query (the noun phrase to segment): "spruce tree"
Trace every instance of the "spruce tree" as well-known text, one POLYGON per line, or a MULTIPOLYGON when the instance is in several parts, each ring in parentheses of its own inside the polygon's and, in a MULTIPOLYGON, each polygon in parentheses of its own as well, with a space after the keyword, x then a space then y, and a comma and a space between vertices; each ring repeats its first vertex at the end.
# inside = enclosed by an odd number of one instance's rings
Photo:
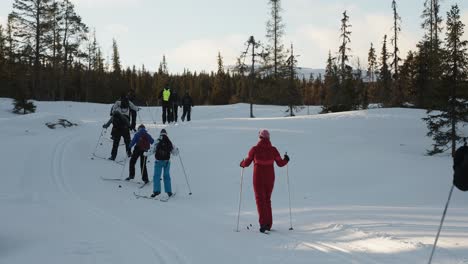
POLYGON ((282 9, 280 0, 268 0, 271 7, 270 12, 270 19, 267 23, 267 32, 266 36, 269 43, 267 49, 267 63, 269 67, 273 71, 273 75, 275 79, 282 75, 281 71, 285 64, 286 55, 284 46, 282 42, 282 39, 284 35, 284 30, 285 26, 281 14, 282 9))
POLYGON ((385 35, 382 47, 381 56, 380 70, 379 77, 380 90, 381 98, 380 96, 381 103, 382 101, 385 106, 388 106, 390 102, 391 88, 391 84, 392 84, 390 68, 388 64, 389 54, 388 56, 387 43, 387 35, 385 35))
POLYGON ((461 97, 460 89, 463 83, 467 81, 468 53, 468 41, 462 40, 465 26, 462 22, 458 5, 453 5, 447 16, 446 49, 446 54, 443 61, 444 77, 446 91, 444 92, 445 102, 435 114, 432 110, 428 112, 428 117, 424 119, 427 123, 429 131, 427 135, 434 140, 433 149, 427 152, 431 155, 441 153, 451 148, 451 153, 454 157, 457 142, 463 140, 458 132, 459 124, 467 121, 468 109, 467 99, 461 97))
POLYGON ((339 48, 340 71, 342 81, 344 81, 347 69, 347 64, 349 60, 349 52, 352 50, 348 47, 351 42, 350 36, 352 32, 350 30, 351 26, 352 27, 349 23, 349 16, 347 15, 347 11, 344 11, 342 20, 341 21, 341 25, 340 34, 341 44, 339 48))
POLYGON ((229 103, 230 95, 229 90, 226 86, 227 82, 225 81, 227 77, 226 72, 225 74, 223 59, 220 52, 218 52, 217 60, 217 64, 218 68, 216 73, 214 77, 213 90, 211 94, 211 102, 216 105, 227 104, 229 103))
POLYGON ((117 76, 120 76, 121 74, 121 65, 120 56, 118 48, 117 42, 114 38, 113 40, 112 57, 112 62, 113 74, 117 76))
POLYGON ((392 0, 393 20, 393 36, 391 40, 393 47, 393 61, 391 65, 393 69, 393 88, 392 105, 401 106, 403 98, 403 91, 402 93, 399 77, 399 66, 400 60, 398 43, 399 39, 399 35, 401 31, 401 18, 397 11, 397 5, 396 0, 392 0))

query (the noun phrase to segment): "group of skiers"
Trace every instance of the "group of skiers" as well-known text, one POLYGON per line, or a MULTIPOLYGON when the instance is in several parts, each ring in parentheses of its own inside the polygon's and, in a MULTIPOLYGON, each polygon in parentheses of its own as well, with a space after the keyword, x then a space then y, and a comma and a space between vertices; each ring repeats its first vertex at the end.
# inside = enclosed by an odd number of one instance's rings
MULTIPOLYGON (((170 157, 171 153, 177 155, 178 151, 169 139, 166 130, 162 128, 160 136, 152 149, 149 147, 155 142, 142 123, 139 127, 137 132, 136 127, 137 112, 141 109, 134 104, 135 96, 131 90, 128 94, 123 94, 114 104, 111 109, 109 121, 102 126, 106 129, 112 124, 111 136, 113 143, 111 153, 109 160, 115 160, 116 158, 121 138, 124 139, 126 154, 130 159, 129 176, 126 180, 132 180, 135 176, 135 165, 139 157, 142 174, 142 179, 145 183, 149 182, 146 166, 146 154, 155 154, 156 159, 154 177, 160 178, 162 169, 164 169, 164 180, 165 190, 169 197, 172 195, 170 176, 170 157), (130 131, 136 132, 132 140, 130 137, 130 131)), ((175 90, 165 88, 161 93, 163 113, 163 125, 167 122, 177 122, 178 106, 183 107, 183 112, 182 121, 191 120, 191 109, 193 106, 193 101, 187 91, 181 101, 175 90)), ((154 181, 154 188, 153 197, 161 193, 160 180, 154 181)))
MULTIPOLYGON (((107 128, 113 123, 112 134, 113 143, 110 160, 115 160, 121 136, 123 137, 127 154, 130 158, 129 175, 125 180, 129 181, 135 178, 135 164, 139 158, 143 183, 147 184, 149 180, 146 164, 148 155, 155 155, 155 159, 153 179, 153 192, 150 197, 155 197, 161 194, 161 175, 164 183, 164 190, 170 198, 173 194, 170 173, 170 161, 171 155, 178 155, 178 150, 171 141, 165 129, 161 129, 159 138, 155 141, 143 124, 139 125, 138 130, 135 129, 137 112, 139 108, 133 103, 134 95, 128 94, 121 97, 112 107, 110 120, 102 128, 107 128), (130 141, 130 130, 137 131, 130 141)), ((282 159, 276 148, 271 144, 269 130, 261 130, 258 135, 259 139, 258 143, 250 149, 246 158, 239 163, 242 168, 247 167, 254 162, 253 183, 260 227, 260 232, 264 233, 272 228, 273 220, 272 220, 271 197, 273 191, 275 178, 274 163, 281 167, 289 163, 289 157, 286 153, 282 159)), ((194 104, 187 92, 181 100, 176 91, 165 87, 158 97, 162 100, 162 118, 163 124, 178 121, 178 106, 183 107, 182 121, 191 119, 191 108, 194 104)))

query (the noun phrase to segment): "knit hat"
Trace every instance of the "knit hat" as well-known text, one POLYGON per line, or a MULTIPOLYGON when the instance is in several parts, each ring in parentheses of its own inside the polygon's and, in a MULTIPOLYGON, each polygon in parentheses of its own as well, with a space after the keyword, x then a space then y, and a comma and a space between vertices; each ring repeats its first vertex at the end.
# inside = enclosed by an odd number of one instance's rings
POLYGON ((138 129, 145 129, 145 128, 144 124, 140 124, 138 127, 138 129))
POLYGON ((167 135, 167 133, 165 129, 162 129, 160 133, 160 135, 167 135))
POLYGON ((270 139, 270 134, 268 130, 264 129, 263 129, 259 131, 259 137, 262 138, 266 139, 270 139))

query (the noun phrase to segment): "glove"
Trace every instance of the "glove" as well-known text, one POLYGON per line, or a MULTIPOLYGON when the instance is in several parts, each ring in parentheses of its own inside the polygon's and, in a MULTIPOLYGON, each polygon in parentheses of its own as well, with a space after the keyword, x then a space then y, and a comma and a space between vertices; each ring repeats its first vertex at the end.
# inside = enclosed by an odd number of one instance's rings
POLYGON ((244 168, 243 164, 244 160, 243 159, 240 163, 240 167, 244 168))
POLYGON ((139 111, 143 108, 140 107, 139 106, 137 111, 139 111))
POLYGON ((109 126, 110 125, 104 124, 102 127, 105 129, 107 129, 109 126))
POLYGON ((130 150, 127 151, 127 156, 130 157, 132 156, 132 151, 130 150))
POLYGON ((288 163, 290 159, 288 155, 286 154, 285 154, 283 159, 287 161, 288 163))

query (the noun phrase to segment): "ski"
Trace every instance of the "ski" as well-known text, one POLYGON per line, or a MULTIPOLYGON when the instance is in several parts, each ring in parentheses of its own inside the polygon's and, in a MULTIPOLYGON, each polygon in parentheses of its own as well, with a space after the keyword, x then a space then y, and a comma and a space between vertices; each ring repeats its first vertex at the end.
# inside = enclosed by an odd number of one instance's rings
POLYGON ((148 183, 149 185, 149 182, 145 182, 138 187, 140 189, 144 188, 148 183))
POLYGON ((123 179, 119 178, 108 178, 101 176, 100 177, 101 179, 107 181, 124 181, 123 179))
POLYGON ((133 193, 137 200, 138 199, 142 198, 144 199, 155 200, 159 200, 160 198, 159 196, 153 197, 146 195, 142 195, 135 192, 133 192, 133 193))
POLYGON ((107 158, 101 157, 94 154, 93 154, 91 158, 93 161, 96 158, 107 161, 113 162, 118 164, 119 165, 124 166, 126 162, 126 159, 122 160, 110 160, 107 158))
POLYGON ((143 198, 143 199, 158 200, 162 202, 167 202, 176 195, 175 194, 175 193, 170 197, 166 195, 159 195, 155 197, 153 197, 146 195, 142 195, 135 192, 133 192, 134 196, 138 199, 143 198))

